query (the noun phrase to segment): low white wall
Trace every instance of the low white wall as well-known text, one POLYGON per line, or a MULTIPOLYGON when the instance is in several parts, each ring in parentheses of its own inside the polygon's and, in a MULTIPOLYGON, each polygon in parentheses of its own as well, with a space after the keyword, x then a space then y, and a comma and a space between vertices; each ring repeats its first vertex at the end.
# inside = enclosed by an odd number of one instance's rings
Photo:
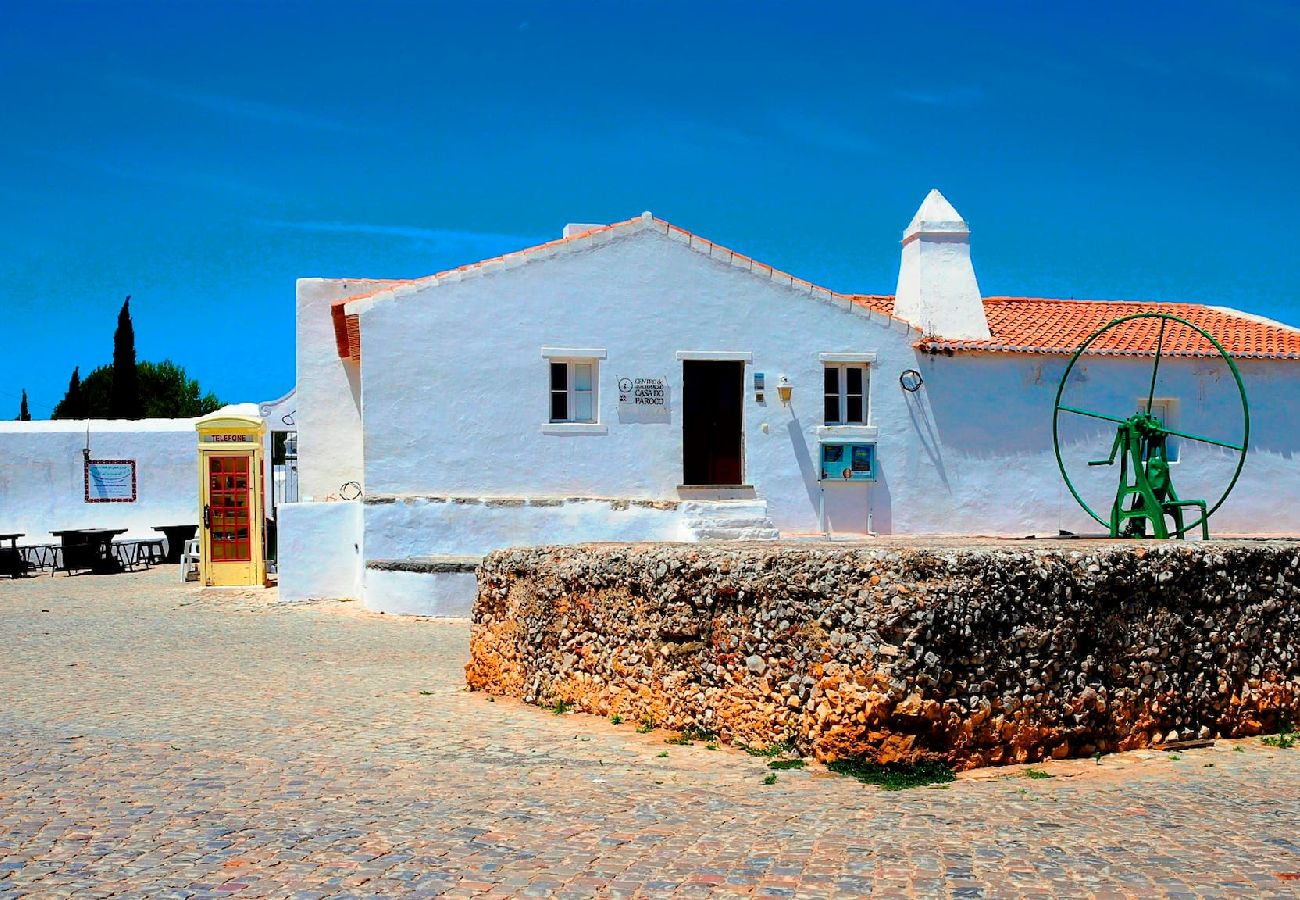
POLYGON ((372 560, 435 556, 479 556, 504 547, 599 541, 672 541, 680 538, 680 511, 676 508, 661 508, 632 501, 597 499, 546 500, 542 499, 405 497, 377 502, 373 498, 364 503, 365 560, 372 560))
POLYGON ((278 535, 279 599, 293 601, 311 599, 361 597, 361 504, 354 502, 301 502, 282 505, 279 509, 280 523, 278 535))
POLYGON ((428 573, 366 569, 364 573, 364 604, 371 610, 388 613, 445 617, 470 617, 477 590, 475 572, 450 572, 428 573))
POLYGON ((24 532, 19 544, 56 543, 50 530, 95 527, 128 528, 131 537, 160 537, 153 526, 198 524, 197 436, 194 419, 153 419, 137 421, 83 420, 0 422, 0 532, 24 532), (85 502, 84 450, 87 445, 87 425, 91 459, 128 459, 136 462, 137 489, 135 502, 85 502))

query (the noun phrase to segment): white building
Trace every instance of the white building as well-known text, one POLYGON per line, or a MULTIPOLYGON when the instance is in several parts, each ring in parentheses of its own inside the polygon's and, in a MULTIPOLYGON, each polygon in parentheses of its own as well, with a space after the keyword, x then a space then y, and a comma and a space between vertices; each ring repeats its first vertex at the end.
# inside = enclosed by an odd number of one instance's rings
MULTIPOLYGON (((1069 497, 1053 453, 1052 422, 1057 385, 1073 351, 1096 328, 1134 311, 1167 311, 1208 329, 1234 354, 1250 394, 1250 453, 1233 494, 1211 521, 1215 532, 1300 532, 1300 434, 1290 418, 1300 412, 1300 330, 1230 310, 1189 304, 1093 302, 981 296, 970 258, 969 228, 938 191, 931 192, 905 232, 896 297, 838 294, 773 269, 647 214, 609 226, 568 226, 563 239, 420 279, 401 281, 302 279, 297 286, 300 503, 281 510, 281 596, 361 596, 372 609, 463 614, 473 596, 473 577, 446 558, 477 557, 497 547, 537 543, 890 533, 1055 534, 1102 530, 1069 497), (866 444, 857 461, 875 480, 857 480, 851 448, 824 466, 822 444, 866 444)), ((1234 442, 1242 439, 1242 408, 1228 367, 1190 332, 1164 344, 1154 407, 1173 427, 1234 442)), ((1067 387, 1070 402, 1125 417, 1147 398, 1157 336, 1137 325, 1080 361, 1067 387)), ((1117 477, 1114 469, 1084 465, 1108 452, 1115 428, 1107 422, 1068 416, 1061 435, 1071 474, 1097 510, 1107 510, 1117 477)), ((1215 499, 1229 481, 1239 455, 1222 448, 1182 441, 1175 482, 1182 496, 1215 499)))

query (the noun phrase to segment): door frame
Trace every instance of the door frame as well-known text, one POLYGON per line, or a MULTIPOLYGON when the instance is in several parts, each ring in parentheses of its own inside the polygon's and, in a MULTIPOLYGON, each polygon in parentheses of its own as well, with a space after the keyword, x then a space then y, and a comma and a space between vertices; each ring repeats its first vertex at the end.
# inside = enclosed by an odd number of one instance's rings
POLYGON ((227 450, 208 450, 200 454, 204 470, 203 491, 200 500, 200 559, 206 562, 203 580, 207 586, 245 586, 259 582, 263 552, 262 545, 261 506, 257 498, 262 486, 261 460, 256 448, 227 450), (212 503, 211 466, 214 459, 244 459, 246 466, 245 485, 244 489, 247 493, 247 528, 248 558, 243 560, 217 560, 212 552, 212 517, 219 513, 212 503))
POLYGON ((680 370, 682 381, 682 424, 680 432, 682 444, 680 453, 682 480, 678 490, 687 491, 702 491, 735 489, 752 490, 746 479, 747 469, 745 430, 745 400, 746 392, 745 375, 753 360, 753 352, 739 351, 676 351, 676 359, 681 365, 680 370), (740 483, 723 485, 717 484, 686 484, 686 437, 685 433, 686 423, 685 413, 687 400, 685 371, 687 362, 741 362, 741 378, 738 415, 740 483))

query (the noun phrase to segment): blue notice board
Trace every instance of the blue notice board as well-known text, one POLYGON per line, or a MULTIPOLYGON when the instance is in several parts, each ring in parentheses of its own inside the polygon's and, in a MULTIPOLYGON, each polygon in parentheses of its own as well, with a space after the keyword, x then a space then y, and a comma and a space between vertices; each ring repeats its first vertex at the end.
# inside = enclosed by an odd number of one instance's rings
POLYGON ((876 480, 876 444, 872 442, 837 442, 821 444, 821 470, 820 477, 823 482, 859 482, 876 480))

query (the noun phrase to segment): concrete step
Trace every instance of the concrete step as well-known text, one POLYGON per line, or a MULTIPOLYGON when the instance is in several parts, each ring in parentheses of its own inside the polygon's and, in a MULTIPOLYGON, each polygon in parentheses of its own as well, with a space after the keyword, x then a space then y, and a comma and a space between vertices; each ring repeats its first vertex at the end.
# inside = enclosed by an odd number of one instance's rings
POLYGON ((694 540, 701 541, 753 541, 776 540, 780 537, 779 531, 772 526, 766 527, 742 528, 700 528, 694 529, 694 540))
POLYGON ((760 540, 773 540, 780 536, 768 516, 766 501, 761 499, 745 499, 741 500, 691 501, 681 504, 683 540, 739 541, 760 540))

